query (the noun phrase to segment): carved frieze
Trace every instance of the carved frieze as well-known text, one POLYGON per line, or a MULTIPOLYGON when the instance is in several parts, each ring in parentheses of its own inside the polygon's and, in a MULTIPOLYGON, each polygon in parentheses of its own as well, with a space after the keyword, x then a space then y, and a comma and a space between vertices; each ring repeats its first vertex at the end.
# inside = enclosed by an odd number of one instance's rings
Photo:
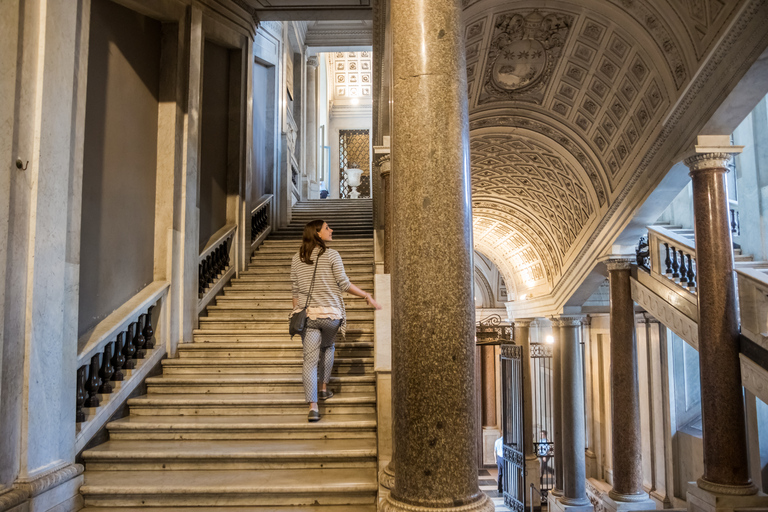
POLYGON ((521 101, 541 104, 545 90, 567 39, 574 17, 570 14, 536 10, 530 11, 518 11, 503 13, 496 16, 493 21, 494 30, 485 69, 481 94, 479 100, 480 104, 498 101, 521 101))

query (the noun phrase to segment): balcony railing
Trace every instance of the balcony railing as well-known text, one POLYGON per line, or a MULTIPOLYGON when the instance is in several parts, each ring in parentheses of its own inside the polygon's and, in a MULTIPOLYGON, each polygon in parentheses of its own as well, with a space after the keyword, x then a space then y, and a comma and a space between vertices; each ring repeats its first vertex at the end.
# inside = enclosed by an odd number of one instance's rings
POLYGON ((697 291, 696 257, 695 244, 690 240, 674 232, 659 226, 648 226, 648 247, 650 263, 650 273, 673 282, 681 288, 695 295, 697 291))
POLYGON ((198 315, 202 312, 216 295, 231 278, 235 274, 236 266, 231 263, 237 253, 237 225, 232 224, 224 227, 216 233, 199 257, 198 276, 198 315))
POLYGON ((251 253, 253 253, 268 235, 271 231, 271 219, 272 195, 264 195, 251 212, 251 235, 250 239, 251 245, 251 253))

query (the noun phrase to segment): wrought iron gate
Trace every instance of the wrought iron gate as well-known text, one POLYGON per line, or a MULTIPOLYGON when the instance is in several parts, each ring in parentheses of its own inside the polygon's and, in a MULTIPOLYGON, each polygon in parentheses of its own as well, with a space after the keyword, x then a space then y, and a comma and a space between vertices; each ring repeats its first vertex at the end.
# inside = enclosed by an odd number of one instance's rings
POLYGON ((370 197, 370 173, 369 162, 370 158, 369 147, 369 130, 340 130, 339 135, 339 143, 340 157, 339 161, 340 191, 340 198, 348 198, 351 188, 348 183, 346 169, 351 163, 356 163, 358 167, 364 171, 361 177, 361 183, 357 189, 361 198, 366 197, 370 197))
POLYGON ((524 430, 524 412, 522 378, 523 374, 522 361, 523 353, 522 346, 516 345, 501 345, 502 400, 502 421, 503 457, 502 476, 505 505, 517 512, 523 512, 525 507, 525 495, 526 491, 524 453, 524 444, 528 438, 524 430))
POLYGON ((533 395, 534 432, 532 436, 534 440, 534 448, 540 463, 540 491, 543 498, 554 488, 555 478, 553 430, 552 401, 552 346, 547 344, 531 343, 530 349, 533 395))

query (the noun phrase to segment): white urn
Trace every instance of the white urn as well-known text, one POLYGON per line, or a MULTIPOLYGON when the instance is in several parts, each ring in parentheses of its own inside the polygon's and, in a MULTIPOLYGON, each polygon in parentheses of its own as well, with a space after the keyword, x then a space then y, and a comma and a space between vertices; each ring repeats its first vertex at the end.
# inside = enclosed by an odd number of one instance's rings
POLYGON ((361 184, 361 178, 364 171, 360 169, 353 163, 352 166, 346 169, 347 177, 347 182, 351 189, 350 194, 350 198, 354 199, 359 198, 360 194, 356 188, 361 184))

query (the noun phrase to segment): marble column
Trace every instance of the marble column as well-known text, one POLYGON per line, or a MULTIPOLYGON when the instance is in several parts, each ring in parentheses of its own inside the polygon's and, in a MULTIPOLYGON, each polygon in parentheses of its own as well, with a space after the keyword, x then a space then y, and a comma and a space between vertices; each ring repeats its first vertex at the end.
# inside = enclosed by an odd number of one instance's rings
POLYGON ((630 273, 632 259, 615 258, 608 261, 610 293, 610 362, 612 413, 612 434, 613 488, 609 491, 605 506, 610 510, 648 510, 656 507, 643 488, 642 449, 637 352, 634 325, 635 320, 633 301, 631 296, 630 273))
POLYGON ((553 427, 552 438, 554 446, 555 485, 550 494, 555 497, 563 496, 563 469, 562 424, 562 409, 561 348, 562 344, 561 329, 561 321, 557 318, 551 318, 553 342, 552 351, 552 389, 553 427))
POLYGON ((733 270, 733 257, 725 176, 731 153, 739 153, 741 148, 729 146, 729 136, 718 140, 699 138, 697 154, 685 160, 692 178, 698 288, 698 310, 700 321, 698 326, 704 463, 704 473, 697 483, 702 490, 721 494, 750 495, 758 492, 749 476, 747 445, 739 356, 739 330, 733 270))
POLYGON ((319 63, 317 56, 311 56, 307 59, 306 68, 306 121, 305 128, 306 132, 305 137, 306 142, 305 149, 305 167, 307 174, 307 197, 310 199, 319 199, 319 188, 317 166, 317 153, 318 149, 317 140, 317 117, 316 86, 317 70, 319 63))
POLYGON ((478 488, 477 425, 474 370, 475 316, 473 298, 473 252, 469 173, 468 116, 465 63, 460 0, 391 0, 391 18, 394 46, 393 134, 392 162, 400 162, 393 186, 393 259, 392 290, 393 424, 395 484, 382 509, 389 511, 493 511, 493 502, 478 488))
MULTIPOLYGON (((540 464, 534 443, 538 439, 537 434, 534 430, 532 377, 531 370, 530 326, 534 318, 517 318, 514 322, 514 341, 523 348, 522 366, 523 372, 523 392, 524 407, 523 416, 525 440, 524 452, 527 484, 533 483, 539 489, 540 464)), ((534 493, 534 501, 533 506, 540 506, 540 493, 534 493)), ((526 491, 526 505, 530 506, 530 493, 526 491)))
POLYGON ((380 194, 383 199, 381 206, 382 214, 384 221, 383 259, 384 265, 384 274, 391 274, 392 250, 392 195, 391 172, 391 164, 390 153, 382 153, 375 161, 380 173, 382 189, 380 194))
POLYGON ((594 509, 586 496, 585 426, 584 407, 583 375, 580 351, 581 317, 564 316, 560 318, 561 330, 560 336, 561 380, 561 421, 563 493, 557 500, 558 509, 585 511, 594 509))

